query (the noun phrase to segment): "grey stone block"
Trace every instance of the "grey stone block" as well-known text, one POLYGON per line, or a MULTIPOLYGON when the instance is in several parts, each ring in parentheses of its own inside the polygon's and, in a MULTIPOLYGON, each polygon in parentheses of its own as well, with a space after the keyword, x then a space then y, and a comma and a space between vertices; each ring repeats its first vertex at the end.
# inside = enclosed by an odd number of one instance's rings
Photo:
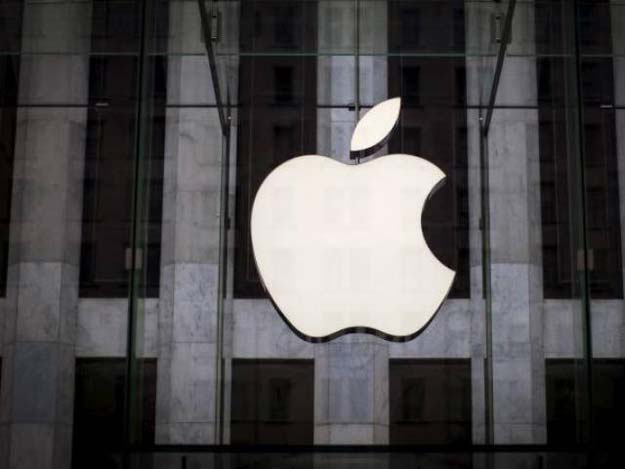
POLYGON ((59 352, 58 345, 53 343, 19 342, 15 345, 14 358, 11 420, 15 422, 30 423, 53 423, 55 419, 58 389, 59 352))

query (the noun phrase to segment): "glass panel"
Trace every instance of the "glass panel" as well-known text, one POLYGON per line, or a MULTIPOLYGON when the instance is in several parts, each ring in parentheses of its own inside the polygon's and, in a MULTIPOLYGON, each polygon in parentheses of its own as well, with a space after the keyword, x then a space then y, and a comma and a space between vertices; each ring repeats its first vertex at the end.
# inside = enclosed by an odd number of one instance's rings
POLYGON ((588 374, 590 409, 590 440, 596 445, 609 445, 614 441, 611 432, 623 410, 611 397, 622 388, 625 377, 622 361, 622 352, 614 346, 616 323, 620 324, 623 316, 623 228, 622 224, 623 192, 622 118, 621 111, 623 73, 621 54, 623 47, 623 2, 591 2, 583 1, 578 7, 580 93, 581 97, 581 134, 584 171, 584 187, 586 219, 585 233, 587 250, 586 261, 589 272, 590 291, 588 348, 586 358, 592 365, 592 372, 588 374))
MULTIPOLYGON (((581 454, 583 444, 616 445, 623 408, 623 237, 625 82, 625 1, 545 0, 154 0, 0 1, 0 304, 2 348, 0 406, 12 452, 22 449, 20 427, 38 424, 35 447, 73 448, 74 466, 89 466, 96 452, 110 454, 117 465, 122 446, 137 450, 137 463, 149 465, 356 465, 362 457, 371 465, 581 467, 619 466, 608 453, 581 454), (418 156, 438 166, 447 176, 418 217, 429 249, 457 274, 448 296, 423 331, 404 341, 367 333, 359 322, 348 335, 322 342, 308 339, 280 315, 257 271, 250 234, 251 210, 259 187, 276 167, 300 155, 319 154, 348 165, 367 165, 395 152, 418 156), (350 140, 356 124, 373 106, 391 97, 403 99, 399 122, 373 155, 351 160, 350 140), (200 453, 201 448, 231 444, 318 445, 325 452, 274 453, 200 453), (381 444, 464 446, 440 453, 379 452, 381 444), (376 453, 347 453, 342 445, 373 445, 376 453), (73 432, 57 432, 49 442, 45 425, 65 428, 74 416, 73 432), (545 452, 526 453, 506 445, 545 445, 545 452), (469 451, 469 445, 494 445, 492 456, 469 451), (559 444, 573 447, 572 454, 546 452, 559 444), (197 455, 174 445, 197 445, 197 455)), ((331 199, 338 224, 370 213, 363 199, 341 210, 342 186, 331 199)), ((329 272, 339 289, 359 281, 329 272)), ((376 185, 388 182, 380 170, 376 185)))
MULTIPOLYGON (((414 2, 358 1, 251 1, 206 3, 206 29, 201 33, 194 2, 170 2, 170 44, 154 41, 155 54, 169 58, 167 115, 186 116, 187 132, 194 137, 175 150, 179 156, 214 151, 215 141, 201 135, 207 130, 195 119, 207 119, 215 124, 212 105, 231 119, 232 133, 222 161, 230 161, 228 186, 229 202, 213 208, 221 213, 221 245, 235 246, 221 251, 219 293, 223 299, 214 326, 219 344, 215 350, 209 342, 200 368, 209 381, 216 380, 218 395, 207 400, 198 388, 173 387, 169 381, 177 374, 174 358, 159 359, 159 377, 163 392, 170 389, 191 402, 214 403, 216 420, 197 424, 202 440, 229 443, 261 440, 242 438, 238 390, 242 359, 259 358, 282 360, 315 357, 314 386, 315 393, 344 396, 338 387, 366 390, 351 404, 343 396, 315 402, 315 409, 327 408, 326 417, 315 417, 311 442, 325 444, 333 442, 387 443, 386 432, 360 441, 360 418, 369 421, 379 417, 366 417, 376 399, 393 392, 388 385, 374 387, 373 376, 389 376, 389 357, 419 358, 425 354, 443 359, 460 356, 470 365, 472 382, 485 382, 484 335, 480 331, 471 349, 469 335, 452 345, 453 353, 434 337, 458 327, 469 332, 469 311, 473 311, 478 330, 484 327, 480 217, 479 107, 485 105, 490 94, 498 43, 479 27, 480 21, 489 23, 493 11, 507 12, 505 6, 481 2, 421 2, 412 18, 402 10, 414 2), (440 314, 438 331, 415 339, 410 345, 375 348, 337 343, 338 347, 303 343, 272 309, 257 273, 250 242, 249 217, 256 190, 272 169, 294 156, 315 152, 349 163, 349 139, 357 120, 372 106, 394 94, 403 97, 403 120, 382 153, 401 151, 419 155, 439 165, 447 175, 447 183, 434 197, 424 213, 424 230, 435 255, 459 272, 451 297, 440 314), (395 26, 408 18, 404 35, 422 20, 424 43, 399 35, 395 26), (209 71, 220 87, 202 87, 209 71), (336 433, 339 421, 355 429, 336 433), (211 43, 197 43, 196 32, 211 43)), ((486 442, 485 415, 489 412, 482 384, 468 393, 472 419, 465 422, 464 442, 486 442)), ((171 254, 164 245, 162 265, 168 265, 167 256, 181 256, 176 268, 203 242, 189 240, 185 231, 174 231, 181 254, 171 254)), ((174 328, 171 353, 183 353, 178 336, 203 337, 201 321, 193 332, 174 328)), ((185 190, 201 188, 199 174, 204 168, 179 161, 175 171, 197 168, 185 190)), ((164 314, 195 314, 174 296, 164 314)), ((248 393, 248 404, 262 414, 267 407, 260 393, 248 393)), ((175 423, 162 434, 157 430, 157 444, 171 441, 175 423)), ((190 217, 205 219, 205 202, 198 205, 190 217)), ((168 170, 165 162, 164 213, 168 211, 167 180, 168 170)), ((189 233, 205 237, 209 232, 199 226, 189 233)), ((181 377, 184 386, 191 386, 195 378, 181 377)), ((290 436, 284 436, 271 442, 288 444, 290 436)), ((427 443, 423 438, 413 436, 411 444, 427 443)), ((176 422, 174 414, 163 414, 165 421, 176 422)), ((177 279, 173 288, 187 296, 177 279)), ((195 441, 185 428, 183 441, 195 441)), ((166 128, 166 149, 172 129, 166 128)), ((185 350, 185 356, 193 360, 193 351, 185 350)), ((163 266, 161 283, 169 272, 163 266)), ((296 387, 305 382, 297 378, 296 387)))
POLYGON ((584 195, 581 190, 585 167, 580 166, 579 113, 574 12, 571 3, 558 1, 530 2, 517 2, 495 102, 495 108, 488 132, 491 278, 493 426, 495 443, 556 443, 570 438, 569 443, 588 442, 588 363, 585 359, 587 272, 580 260, 584 247, 582 206, 584 195), (549 360, 569 358, 566 378, 562 376, 562 368, 549 360))

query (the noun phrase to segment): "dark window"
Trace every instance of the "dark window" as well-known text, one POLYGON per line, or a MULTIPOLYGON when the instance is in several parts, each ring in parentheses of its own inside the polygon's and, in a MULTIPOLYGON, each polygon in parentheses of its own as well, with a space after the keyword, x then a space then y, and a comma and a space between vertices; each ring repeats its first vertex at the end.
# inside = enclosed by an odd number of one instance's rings
MULTIPOLYGON (((8 54, 0 56, 0 297, 5 296, 6 291, 11 209, 13 170, 17 109, 17 104, 20 62, 19 56, 8 54)), ((20 50, 22 17, 22 2, 3 2, 0 12, 0 50, 7 52, 15 52, 20 50)))
POLYGON ((461 6, 453 9, 453 44, 456 48, 460 50, 464 50, 465 46, 465 17, 464 8, 461 6))
MULTIPOLYGON (((84 297, 125 297, 128 293, 129 274, 126 263, 132 232, 132 211, 136 146, 136 123, 138 60, 135 55, 103 56, 94 55, 90 59, 89 82, 89 101, 83 194, 83 214, 80 283, 80 295, 84 297)), ((164 141, 164 118, 166 62, 161 56, 151 60, 146 68, 145 77, 152 87, 152 100, 150 130, 151 141, 143 145, 146 160, 150 160, 147 182, 150 186, 146 228, 147 236, 143 282, 139 295, 158 296, 160 273, 160 239, 161 233, 164 141)), ((94 8, 101 9, 98 15, 93 15, 92 47, 96 50, 130 51, 135 53, 138 45, 135 27, 136 17, 131 14, 138 2, 96 2, 94 8), (121 26, 115 20, 124 17, 121 26)), ((166 9, 158 8, 159 15, 166 14, 166 9)))
POLYGON ((622 425, 625 420, 625 383, 625 359, 594 359, 593 364, 593 414, 594 422, 593 426, 595 442, 602 444, 622 445, 622 425))
POLYGON ((80 296, 109 297, 122 297, 127 295, 128 275, 125 264, 126 248, 130 243, 132 210, 133 165, 135 149, 135 84, 137 59, 133 57, 92 57, 90 63, 90 101, 93 105, 89 108, 88 115, 84 181, 81 265, 87 268, 80 273, 80 296))
MULTIPOLYGON (((585 412, 587 397, 586 373, 583 361, 570 359, 548 359, 546 363, 547 434, 549 444, 558 445, 584 443, 588 431, 585 412)), ((625 413, 625 401, 622 397, 625 393, 625 359, 594 359, 592 363, 593 427, 595 442, 604 445, 622 444, 621 428, 625 413)))
POLYGON ((390 383, 390 444, 471 444, 471 374, 470 361, 466 359, 395 359, 390 361, 389 379, 390 383))
POLYGON ((542 253, 544 296, 548 298, 564 298, 571 297, 575 281, 570 249, 572 241, 571 223, 569 206, 570 200, 567 183, 569 176, 567 168, 570 163, 567 151, 567 131, 564 111, 558 105, 564 98, 555 94, 560 92, 560 88, 554 88, 551 84, 554 74, 558 75, 560 64, 550 63, 549 59, 538 59, 537 64, 538 73, 539 113, 539 142, 542 240, 542 253))
POLYGON ((388 2, 388 13, 389 49, 390 53, 405 52, 439 53, 464 52, 465 44, 464 0, 448 0, 444 2, 432 1, 394 0, 388 2))
POLYGON ((535 34, 537 53, 541 54, 558 53, 562 53, 562 26, 563 26, 561 5, 556 1, 551 1, 547 2, 537 2, 535 5, 535 34))
POLYGON ((420 96, 421 92, 420 87, 420 66, 412 66, 406 65, 401 67, 401 80, 402 88, 401 90, 402 106, 418 106, 420 102, 420 96))
POLYGON ((97 0, 93 2, 91 15, 93 19, 92 28, 92 52, 135 52, 139 50, 141 23, 142 5, 140 1, 132 0, 119 0, 115 1, 97 0))
POLYGON ((231 432, 231 443, 236 444, 313 444, 314 384, 314 362, 310 360, 233 360, 232 367, 231 432))
MULTIPOLYGON (((593 250, 594 264, 590 273, 591 296, 595 298, 619 298, 623 296, 617 156, 614 110, 602 108, 601 104, 612 103, 614 90, 612 59, 584 59, 582 70, 583 114, 584 172, 587 232, 589 247, 593 250)), ((576 163, 576 153, 570 154, 567 129, 565 83, 572 78, 566 76, 567 70, 563 60, 556 58, 542 58, 537 60, 539 108, 539 137, 544 297, 549 298, 568 298, 576 296, 576 254, 571 252, 574 232, 570 212, 579 209, 571 206, 575 199, 571 195, 571 174, 569 168, 576 163)), ((610 28, 609 17, 605 27, 610 28)))
POLYGON ((418 47, 420 44, 421 30, 420 11, 419 7, 413 6, 407 6, 401 9, 401 18, 400 22, 401 26, 401 40, 403 45, 410 47, 418 47))
POLYGON ((273 42, 276 47, 285 47, 287 48, 296 46, 296 26, 296 6, 282 2, 273 9, 273 13, 270 17, 273 21, 273 42))
POLYGON ((300 2, 289 0, 245 0, 240 2, 240 52, 259 52, 263 53, 272 52, 315 52, 315 43, 310 41, 316 34, 316 2, 300 2))
POLYGON ((583 414, 582 408, 583 402, 583 393, 584 371, 580 360, 576 367, 574 360, 546 360, 545 372, 546 376, 547 426, 548 444, 561 444, 582 442, 583 414))
POLYGON ((611 29, 609 26, 610 20, 610 4, 609 0, 593 0, 579 2, 578 7, 579 29, 580 40, 583 53, 610 53, 612 40, 611 29))
MULTIPOLYGON (((74 409, 73 448, 74 453, 73 462, 75 468, 99 468, 110 467, 109 451, 118 451, 123 447, 124 423, 124 409, 126 385, 126 360, 122 358, 76 358, 74 409)), ((136 401, 142 406, 138 410, 139 433, 140 437, 138 443, 146 445, 154 444, 156 388, 156 359, 140 359, 138 368, 140 372, 139 385, 134 388, 137 394, 136 401)))
POLYGON ((585 106, 594 106, 602 104, 613 104, 614 95, 613 80, 613 64, 611 58, 591 58, 585 57, 582 62, 580 79, 581 79, 582 94, 585 106))
POLYGON ((292 102, 294 95, 293 96, 294 88, 294 71, 293 67, 287 66, 276 66, 274 69, 274 96, 277 103, 287 103, 292 102))
POLYGON ((467 101, 466 96, 467 96, 466 69, 464 65, 462 65, 455 68, 455 98, 457 106, 462 106, 466 105, 467 101))
POLYGON ((268 1, 258 2, 250 0, 241 3, 241 19, 240 38, 241 52, 263 52, 263 57, 241 56, 239 69, 238 156, 237 161, 236 234, 234 295, 238 297, 263 297, 264 293, 255 267, 251 245, 249 221, 251 206, 259 186, 272 169, 288 159, 301 155, 315 153, 316 147, 316 57, 303 57, 276 55, 270 53, 286 48, 298 52, 316 50, 316 28, 317 2, 268 1))

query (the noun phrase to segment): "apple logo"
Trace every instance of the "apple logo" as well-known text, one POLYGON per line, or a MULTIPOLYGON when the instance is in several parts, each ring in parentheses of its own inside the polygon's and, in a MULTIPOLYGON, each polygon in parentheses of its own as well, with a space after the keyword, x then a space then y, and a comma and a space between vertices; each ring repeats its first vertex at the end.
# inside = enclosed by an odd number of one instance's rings
MULTIPOLYGON (((417 156, 391 153, 360 164, 346 164, 321 155, 306 155, 290 159, 273 170, 262 183, 255 197, 251 215, 251 238, 255 260, 262 282, 277 310, 297 334, 309 341, 326 341, 350 332, 370 332, 395 341, 409 340, 419 334, 432 319, 449 292, 456 274, 434 256, 425 241, 421 225, 422 211, 429 196, 445 178, 445 174, 435 165, 417 156)), ((376 105, 358 123, 351 139, 351 153, 361 154, 380 147, 399 119, 401 100, 395 97, 376 105)))

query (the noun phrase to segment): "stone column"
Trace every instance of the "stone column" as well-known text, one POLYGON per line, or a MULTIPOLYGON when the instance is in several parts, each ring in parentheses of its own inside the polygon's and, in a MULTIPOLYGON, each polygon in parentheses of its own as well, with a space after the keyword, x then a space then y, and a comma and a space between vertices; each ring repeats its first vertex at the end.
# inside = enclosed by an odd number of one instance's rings
POLYGON ((388 444, 389 403, 388 394, 389 389, 388 376, 388 345, 380 338, 358 334, 352 334, 315 348, 315 425, 314 434, 315 444, 388 444))
MULTIPOLYGON (((352 334, 315 347, 315 444, 388 444, 389 411, 388 392, 389 347, 385 341, 372 335, 352 334)), ((324 105, 353 103, 355 94, 354 57, 329 56, 319 58, 318 83, 318 102, 324 105)), ((326 52, 354 51, 355 26, 353 4, 340 5, 329 2, 319 2, 319 51, 326 52)), ((357 119, 352 110, 344 108, 318 109, 318 152, 346 162, 349 157, 349 142, 357 119)), ((382 2, 370 2, 360 10, 360 51, 386 50, 386 4, 382 2)), ((387 98, 386 58, 360 57, 360 104, 373 105, 387 98)))
POLYGON ((170 7, 170 27, 168 69, 168 103, 166 128, 161 275, 156 418, 156 442, 160 444, 211 444, 216 442, 216 401, 218 277, 222 138, 216 107, 182 107, 178 105, 199 105, 215 102, 208 62, 203 42, 197 4, 193 2, 173 2, 170 7))
POLYGON ((86 54, 90 45, 90 3, 52 1, 45 3, 24 3, 22 51, 19 88, 19 104, 46 105, 50 107, 23 107, 18 110, 12 202, 8 284, 0 407, 0 467, 18 469, 66 468, 71 466, 75 355, 74 348, 77 309, 84 157, 86 134, 89 60, 86 54), (76 55, 54 55, 71 51, 76 55))
MULTIPOLYGON (((492 309, 493 385, 494 444, 538 443, 546 443, 545 387, 542 319, 543 304, 539 151, 538 146, 538 109, 495 109, 488 137, 489 178, 492 309)), ((532 5, 517 5, 513 22, 512 38, 504 64, 497 96, 497 105, 537 106, 537 91, 534 31, 534 13, 532 5)))

